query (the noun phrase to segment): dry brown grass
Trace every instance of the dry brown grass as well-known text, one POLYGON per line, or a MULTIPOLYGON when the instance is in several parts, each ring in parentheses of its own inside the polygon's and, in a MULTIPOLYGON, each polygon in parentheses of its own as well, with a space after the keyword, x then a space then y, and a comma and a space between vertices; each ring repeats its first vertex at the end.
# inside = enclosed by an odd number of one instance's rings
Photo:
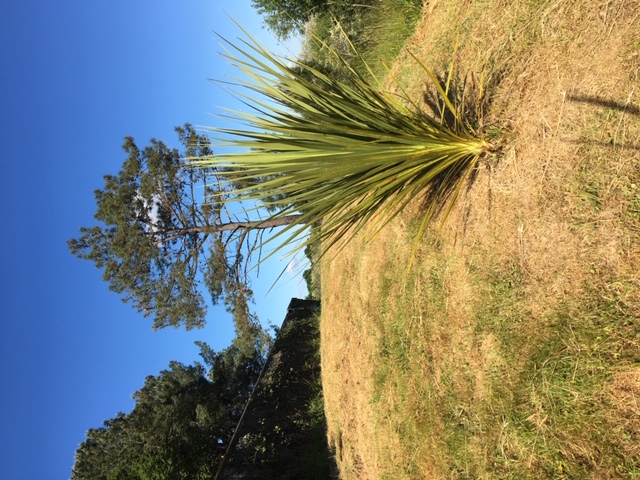
MULTIPOLYGON (((453 211, 439 237, 428 232, 411 268, 407 268, 420 200, 387 227, 371 244, 360 238, 323 264, 322 367, 329 436, 344 478, 635 478, 640 475, 640 444, 638 363, 640 355, 640 3, 636 1, 581 2, 577 1, 458 1, 429 2, 417 31, 408 47, 429 66, 442 67, 450 60, 456 38, 460 38, 457 59, 460 72, 484 73, 489 94, 483 130, 497 129, 504 146, 501 156, 487 160, 453 211)), ((406 54, 394 66, 394 72, 417 97, 425 84, 406 54)))

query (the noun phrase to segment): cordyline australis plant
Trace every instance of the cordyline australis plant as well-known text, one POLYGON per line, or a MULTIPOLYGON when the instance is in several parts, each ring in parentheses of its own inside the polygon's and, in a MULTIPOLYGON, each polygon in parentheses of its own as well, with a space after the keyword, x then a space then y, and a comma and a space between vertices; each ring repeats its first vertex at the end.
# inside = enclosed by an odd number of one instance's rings
MULTIPOLYGON (((374 234, 413 199, 427 191, 429 200, 416 240, 416 245, 429 219, 443 207, 445 219, 464 182, 480 158, 490 147, 461 119, 448 97, 451 71, 444 87, 418 59, 413 57, 434 84, 441 98, 441 119, 435 119, 420 110, 399 86, 402 97, 383 92, 374 87, 336 54, 353 76, 350 82, 337 81, 300 61, 274 56, 245 32, 250 40, 242 40, 241 47, 223 39, 230 48, 223 56, 247 78, 234 80, 235 84, 244 87, 249 93, 235 93, 250 109, 250 113, 231 111, 232 117, 246 128, 216 128, 211 130, 225 138, 214 140, 215 146, 244 148, 242 152, 220 153, 205 158, 191 159, 192 164, 216 168, 220 176, 226 179, 240 197, 267 206, 273 213, 271 219, 301 212, 300 216, 272 238, 284 238, 277 251, 301 235, 311 223, 322 222, 323 253, 337 242, 349 241, 366 225, 374 234), (447 126, 443 121, 445 114, 455 119, 447 126)), ((293 249, 303 248, 310 240, 293 249)))

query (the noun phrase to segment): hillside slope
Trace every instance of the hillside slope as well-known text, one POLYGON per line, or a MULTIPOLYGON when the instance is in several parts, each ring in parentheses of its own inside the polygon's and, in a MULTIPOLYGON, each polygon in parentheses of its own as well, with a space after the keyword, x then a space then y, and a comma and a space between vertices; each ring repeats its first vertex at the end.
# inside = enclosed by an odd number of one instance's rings
POLYGON ((323 386, 329 433, 343 479, 532 478, 636 478, 640 473, 640 15, 640 2, 617 0, 598 2, 543 0, 516 2, 455 0, 427 2, 422 21, 392 71, 416 100, 423 97, 425 81, 407 53, 409 49, 429 67, 443 73, 453 58, 473 100, 470 111, 482 131, 503 146, 498 155, 485 159, 440 232, 428 231, 409 267, 412 243, 422 211, 420 198, 371 242, 361 236, 339 253, 323 259, 321 339, 323 386))

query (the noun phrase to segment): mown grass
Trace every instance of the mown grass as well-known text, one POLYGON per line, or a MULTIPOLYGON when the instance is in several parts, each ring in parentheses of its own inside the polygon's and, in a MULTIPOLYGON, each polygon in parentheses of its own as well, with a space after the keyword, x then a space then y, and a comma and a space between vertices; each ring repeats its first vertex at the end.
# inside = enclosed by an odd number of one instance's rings
MULTIPOLYGON (((508 133, 503 155, 480 168, 442 231, 429 230, 409 266, 412 239, 423 211, 420 198, 371 242, 357 238, 337 256, 323 262, 322 371, 330 442, 335 447, 342 478, 570 479, 640 478, 640 268, 640 121, 637 92, 639 65, 633 39, 640 31, 632 6, 539 1, 508 6, 488 0, 481 2, 454 1, 435 4, 409 45, 428 65, 446 64, 450 41, 459 38, 458 64, 462 73, 486 74, 489 103, 485 123, 508 133)), ((425 82, 408 71, 402 57, 392 70, 419 96, 425 82)))
POLYGON ((638 409, 632 404, 620 409, 617 388, 637 395, 640 364, 640 323, 637 313, 637 297, 632 303, 628 297, 638 290, 633 280, 586 286, 584 294, 562 304, 540 316, 533 316, 527 305, 526 274, 513 264, 485 264, 466 276, 478 299, 468 307, 466 322, 454 317, 450 304, 453 272, 459 269, 447 264, 446 255, 429 255, 415 270, 399 273, 389 261, 383 273, 374 308, 359 319, 376 323, 376 348, 365 361, 372 363, 371 420, 377 434, 388 440, 375 448, 380 478, 632 478, 638 464, 638 421, 629 423, 625 416, 638 409), (619 375, 627 376, 628 384, 619 385, 619 375), (626 291, 628 304, 620 303, 626 291))

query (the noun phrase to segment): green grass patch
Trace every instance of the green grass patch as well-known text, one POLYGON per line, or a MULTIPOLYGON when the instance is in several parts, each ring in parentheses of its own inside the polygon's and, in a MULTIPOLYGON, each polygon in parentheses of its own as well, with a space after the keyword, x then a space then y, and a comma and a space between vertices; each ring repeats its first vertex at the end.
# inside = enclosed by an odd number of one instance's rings
POLYGON ((402 467, 390 468, 389 478, 420 478, 420 466, 416 451, 436 441, 443 474, 447 478, 467 479, 588 478, 596 471, 611 472, 617 477, 634 478, 639 458, 628 455, 635 449, 636 433, 625 431, 624 422, 615 420, 615 409, 607 389, 618 372, 639 366, 640 322, 634 313, 632 301, 625 305, 623 292, 631 292, 634 283, 616 282, 586 286, 583 295, 550 311, 541 318, 535 318, 528 307, 526 272, 517 264, 488 262, 469 274, 479 293, 465 339, 457 339, 447 312, 449 269, 446 258, 440 257, 407 273, 386 271, 379 290, 379 333, 378 348, 371 361, 377 365, 372 402, 378 416, 388 422, 406 450, 402 467), (495 339, 491 351, 487 346, 487 338, 495 339), (398 291, 413 291, 412 295, 399 296, 398 291))
MULTIPOLYGON (((492 478, 536 478, 544 477, 588 478, 595 470, 616 472, 618 476, 631 472, 638 458, 628 458, 629 447, 628 440, 618 435, 611 423, 614 408, 606 391, 617 371, 639 365, 637 351, 640 324, 636 316, 613 296, 604 293, 611 285, 587 285, 583 295, 559 306, 543 318, 532 318, 526 306, 527 295, 521 272, 512 265, 490 268, 487 275, 479 278, 483 294, 476 311, 479 332, 488 331, 500 340, 499 353, 507 367, 492 379, 492 398, 475 406, 475 415, 488 421, 497 417, 504 420, 503 432, 484 435, 485 455, 494 454, 492 478)), ((617 289, 633 288, 631 284, 625 286, 617 282, 617 289)), ((465 434, 453 431, 453 437, 465 434)), ((460 446, 454 444, 453 454, 460 446)))

